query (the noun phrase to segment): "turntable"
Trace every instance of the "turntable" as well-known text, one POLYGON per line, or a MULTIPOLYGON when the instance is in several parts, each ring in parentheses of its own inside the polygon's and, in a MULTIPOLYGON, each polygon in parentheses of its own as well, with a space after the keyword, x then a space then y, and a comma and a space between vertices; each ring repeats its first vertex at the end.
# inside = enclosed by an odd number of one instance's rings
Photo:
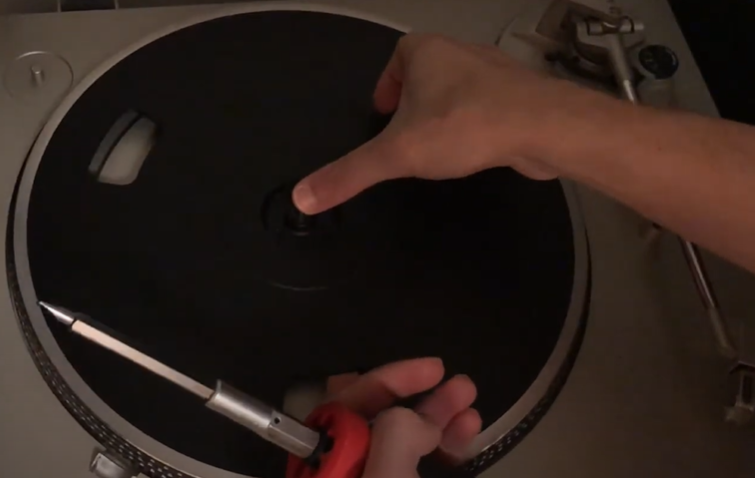
MULTIPOLYGON (((87 313, 154 356, 208 385, 218 377, 285 410, 292 390, 339 373, 365 370, 396 359, 432 355, 442 356, 450 373, 467 373, 478 384, 483 430, 468 451, 464 472, 520 476, 667 475, 690 469, 746 471, 745 449, 754 435, 723 422, 721 410, 732 398, 721 390, 732 364, 718 355, 681 250, 672 237, 607 199, 566 181, 535 182, 506 169, 487 171, 465 179, 439 182, 404 180, 381 184, 338 208, 313 218, 299 217, 289 198, 292 185, 301 177, 369 140, 389 122, 371 109, 371 91, 399 36, 410 29, 437 31, 473 41, 493 43, 531 65, 610 91, 614 87, 593 47, 579 66, 543 40, 543 20, 554 17, 553 4, 487 0, 470 2, 344 2, 329 5, 253 2, 239 5, 152 8, 123 8, 0 17, 2 196, 5 209, 7 286, 0 301, 2 330, 0 470, 10 476, 84 476, 87 468, 100 478, 133 476, 222 478, 281 476, 285 454, 137 367, 68 334, 35 305, 41 299, 87 313)), ((716 113, 668 7, 638 0, 625 10, 644 20, 643 36, 626 36, 626 49, 644 80, 639 94, 650 103, 716 113), (673 71, 667 75, 654 69, 667 58, 672 54, 673 71), (653 45, 651 63, 640 52, 653 45)), ((741 279, 730 266, 705 256, 713 286, 741 279)), ((573 12, 600 11, 597 3, 562 2, 573 12)), ((732 293, 719 297, 729 313, 745 302, 732 293)), ((728 316, 727 326, 735 331, 744 312, 728 316)), ((744 422, 747 403, 730 406, 744 422)))

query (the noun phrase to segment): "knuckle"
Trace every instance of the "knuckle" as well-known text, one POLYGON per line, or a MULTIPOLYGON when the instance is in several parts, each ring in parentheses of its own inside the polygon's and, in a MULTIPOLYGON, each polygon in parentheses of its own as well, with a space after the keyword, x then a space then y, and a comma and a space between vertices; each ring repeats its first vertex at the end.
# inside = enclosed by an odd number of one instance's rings
POLYGON ((400 436, 408 434, 414 434, 418 430, 426 428, 426 424, 420 416, 412 410, 404 407, 394 407, 381 412, 374 421, 374 426, 382 429, 393 435, 400 436))

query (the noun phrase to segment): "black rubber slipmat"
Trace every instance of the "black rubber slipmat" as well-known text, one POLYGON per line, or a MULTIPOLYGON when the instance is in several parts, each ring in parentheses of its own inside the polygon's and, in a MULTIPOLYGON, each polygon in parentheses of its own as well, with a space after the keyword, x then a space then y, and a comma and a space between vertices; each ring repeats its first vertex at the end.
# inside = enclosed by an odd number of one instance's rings
MULTIPOLYGON (((370 95, 401 33, 367 21, 320 13, 269 12, 226 17, 177 31, 136 51, 98 79, 75 104, 56 131, 40 165, 32 192, 28 220, 28 251, 34 287, 40 299, 91 315, 166 363, 211 386, 217 378, 280 407, 284 392, 294 384, 410 357, 433 355, 444 358, 449 373, 467 373, 480 388, 477 406, 487 426, 501 416, 530 386, 553 350, 569 307, 574 270, 574 246, 569 212, 560 183, 532 181, 504 168, 453 181, 401 180, 380 184, 332 212, 300 225, 289 201, 290 186, 300 177, 336 159, 375 136, 388 121, 374 113, 370 95), (102 183, 87 168, 109 128, 128 110, 135 110, 158 124, 158 137, 136 181, 124 187, 102 183)), ((121 416, 160 442, 203 462, 235 472, 264 477, 282 476, 285 454, 235 424, 204 409, 194 397, 110 353, 50 325, 64 353, 90 387, 121 416)))

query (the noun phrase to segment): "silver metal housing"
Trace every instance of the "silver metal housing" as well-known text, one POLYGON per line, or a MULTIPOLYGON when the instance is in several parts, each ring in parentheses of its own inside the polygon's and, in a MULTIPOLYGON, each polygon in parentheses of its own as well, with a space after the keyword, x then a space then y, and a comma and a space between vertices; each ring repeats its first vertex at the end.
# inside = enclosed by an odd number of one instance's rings
MULTIPOLYGON (((702 476, 751 477, 755 472, 751 451, 755 448, 755 432, 722 422, 723 405, 730 396, 724 393, 729 363, 722 362, 711 341, 708 320, 698 298, 677 239, 663 234, 647 238, 648 222, 623 206, 587 188, 569 185, 569 200, 579 204, 590 241, 593 280, 588 325, 580 353, 570 377, 550 411, 524 441, 483 474, 483 478, 562 478, 702 476)), ((34 366, 45 359, 27 348, 33 328, 19 330, 13 302, 6 287, 0 287, 0 420, 0 476, 88 476, 90 454, 97 443, 61 405, 34 366)), ((101 64, 142 38, 202 16, 220 15, 229 8, 223 5, 186 6, 218 0, 120 0, 121 10, 52 14, 0 16, 0 78, 14 67, 15 59, 32 52, 49 52, 64 62, 51 61, 52 78, 61 75, 51 86, 79 84, 101 64), (168 8, 124 8, 137 5, 182 5, 168 8), (66 80, 65 64, 70 68, 71 80, 66 80)), ((545 0, 324 0, 340 9, 359 10, 369 16, 394 19, 416 30, 438 32, 468 41, 495 44, 534 68, 546 72, 549 65, 527 44, 511 36, 507 26, 532 24, 545 0)), ((16 179, 40 131, 64 97, 60 94, 17 98, 0 87, 0 205, 9 212, 16 179)), ((673 106, 716 117, 716 108, 666 1, 621 0, 626 12, 645 21, 647 43, 670 46, 680 58, 679 70, 667 87, 673 91, 673 106)), ((755 310, 755 281, 752 276, 703 251, 708 272, 731 322, 736 345, 742 345, 742 329, 755 310)), ((135 443, 175 465, 206 478, 240 477, 188 459, 144 436, 130 424, 113 419, 104 408, 97 411, 135 443)), ((86 403, 97 405, 99 400, 58 360, 47 367, 61 372, 86 403)), ((108 430, 100 430, 94 438, 107 441, 109 448, 129 456, 135 447, 108 442, 108 430)), ((143 469, 160 471, 159 464, 146 459, 143 469)), ((22 11, 39 9, 26 1, 22 11)), ((0 276, 0 283, 7 284, 7 276, 0 276)), ((170 469, 164 476, 177 477, 170 469)), ((1 9, 9 0, 0 0, 1 9)))

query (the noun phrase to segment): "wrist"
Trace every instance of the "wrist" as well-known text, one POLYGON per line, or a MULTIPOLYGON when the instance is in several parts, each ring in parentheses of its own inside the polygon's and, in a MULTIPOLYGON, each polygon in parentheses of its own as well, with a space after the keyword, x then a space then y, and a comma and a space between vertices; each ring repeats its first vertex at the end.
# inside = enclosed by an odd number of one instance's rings
POLYGON ((645 113, 644 109, 602 93, 559 80, 561 84, 557 97, 551 98, 552 105, 546 108, 529 144, 527 154, 555 171, 561 176, 589 183, 587 176, 599 163, 603 164, 618 153, 617 149, 625 148, 627 139, 634 143, 634 138, 627 138, 627 132, 630 124, 644 121, 638 117, 645 113))

